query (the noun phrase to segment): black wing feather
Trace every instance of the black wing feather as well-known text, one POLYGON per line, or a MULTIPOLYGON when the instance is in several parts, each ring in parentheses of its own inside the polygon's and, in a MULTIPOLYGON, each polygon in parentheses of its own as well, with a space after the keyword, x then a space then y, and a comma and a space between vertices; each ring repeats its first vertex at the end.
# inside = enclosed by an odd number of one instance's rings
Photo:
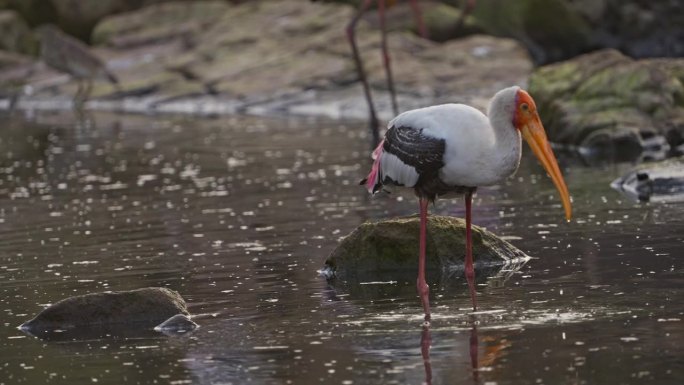
POLYGON ((443 159, 445 148, 445 140, 424 134, 422 128, 417 128, 405 126, 396 127, 392 126, 386 133, 383 150, 396 156, 404 163, 416 169, 419 175, 431 174, 435 173, 444 166, 443 159))

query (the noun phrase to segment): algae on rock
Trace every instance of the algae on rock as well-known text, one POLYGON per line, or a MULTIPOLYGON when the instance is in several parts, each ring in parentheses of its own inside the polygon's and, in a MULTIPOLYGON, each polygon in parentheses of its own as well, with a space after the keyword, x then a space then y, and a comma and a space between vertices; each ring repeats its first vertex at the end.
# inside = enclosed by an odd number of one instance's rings
MULTIPOLYGON (((416 216, 385 220, 378 222, 367 222, 361 225, 344 239, 326 260, 325 275, 346 278, 361 277, 385 272, 400 271, 415 271, 418 263, 419 233, 420 219, 416 216)), ((462 271, 465 252, 465 221, 460 218, 433 215, 428 218, 426 254, 426 270, 446 272, 462 271)), ((472 226, 473 254, 475 268, 479 271, 528 258, 522 251, 490 232, 478 226, 472 226)))
POLYGON ((571 60, 539 68, 531 77, 529 89, 536 102, 551 141, 568 145, 582 147, 587 150, 604 151, 608 148, 615 148, 617 152, 635 152, 650 151, 652 158, 664 158, 671 147, 680 146, 684 140, 684 86, 681 79, 684 68, 684 59, 657 59, 633 60, 614 50, 608 49, 581 56, 571 60))

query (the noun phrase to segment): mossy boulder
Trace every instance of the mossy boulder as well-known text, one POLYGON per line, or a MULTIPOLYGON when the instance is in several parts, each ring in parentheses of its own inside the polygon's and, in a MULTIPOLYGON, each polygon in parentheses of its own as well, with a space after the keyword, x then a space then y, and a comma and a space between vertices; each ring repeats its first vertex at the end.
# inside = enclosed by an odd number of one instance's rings
POLYGON ((177 314, 189 314, 185 302, 179 293, 165 288, 152 287, 128 291, 96 293, 76 296, 64 299, 51 305, 43 310, 34 318, 21 325, 20 329, 31 334, 38 335, 51 331, 96 328, 107 326, 124 326, 139 329, 151 329, 177 314))
MULTIPOLYGON (((385 220, 378 222, 367 222, 361 225, 345 238, 341 242, 326 260, 324 272, 329 278, 336 277, 346 279, 362 278, 390 272, 409 272, 415 274, 418 262, 420 219, 416 216, 385 220)), ((465 256, 465 221, 460 218, 441 216, 430 216, 428 220, 426 254, 426 267, 428 271, 452 272, 462 270, 465 256)), ((472 226, 473 254, 475 269, 481 273, 495 267, 499 267, 520 260, 525 260, 529 257, 514 246, 490 232, 478 226, 472 226)))
POLYGON ((638 153, 645 150, 666 153, 672 147, 680 146, 684 140, 684 86, 681 78, 684 68, 684 59, 659 59, 633 60, 614 50, 608 49, 580 56, 568 61, 542 67, 531 75, 529 90, 535 99, 549 137, 554 142, 580 147, 592 151, 614 150, 638 153))

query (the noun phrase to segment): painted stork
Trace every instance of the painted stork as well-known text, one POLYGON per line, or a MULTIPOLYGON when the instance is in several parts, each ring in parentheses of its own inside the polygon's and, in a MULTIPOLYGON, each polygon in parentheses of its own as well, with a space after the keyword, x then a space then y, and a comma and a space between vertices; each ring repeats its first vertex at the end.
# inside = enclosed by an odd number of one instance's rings
POLYGON ((429 288, 425 280, 425 262, 427 207, 438 196, 451 192, 464 194, 466 211, 466 244, 465 275, 468 282, 473 308, 477 310, 471 240, 471 212, 472 196, 478 186, 486 186, 500 183, 517 171, 521 156, 521 137, 525 139, 551 178, 559 192, 567 221, 571 219, 571 205, 568 191, 538 114, 534 100, 526 91, 514 86, 499 91, 490 101, 487 115, 472 107, 461 104, 444 104, 404 112, 390 121, 385 137, 373 152, 374 163, 368 176, 361 182, 371 194, 381 191, 384 185, 395 185, 413 188, 420 202, 420 226, 419 263, 417 289, 424 309, 426 321, 430 320, 429 288))

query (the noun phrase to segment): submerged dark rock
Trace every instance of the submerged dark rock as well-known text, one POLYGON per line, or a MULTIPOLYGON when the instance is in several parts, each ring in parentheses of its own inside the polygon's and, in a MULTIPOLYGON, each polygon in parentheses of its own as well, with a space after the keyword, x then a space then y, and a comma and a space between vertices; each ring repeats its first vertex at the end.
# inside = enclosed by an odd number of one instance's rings
POLYGON ((633 60, 614 50, 603 50, 567 61, 539 68, 531 77, 529 89, 536 101, 550 139, 555 142, 567 145, 580 147, 585 152, 611 152, 617 154, 632 154, 632 159, 640 158, 663 159, 671 148, 681 145, 684 140, 684 86, 681 79, 684 68, 684 59, 661 59, 633 60))
POLYGON ((21 325, 19 329, 34 335, 40 335, 50 331, 67 330, 87 330, 92 327, 101 330, 106 330, 105 326, 112 326, 116 328, 126 327, 136 329, 150 329, 177 314, 189 314, 184 299, 176 292, 165 288, 151 287, 131 291, 96 293, 71 297, 60 301, 51 305, 42 311, 34 318, 21 325))
POLYGON ((684 201, 684 155, 680 157, 658 162, 652 162, 643 164, 631 170, 621 177, 612 182, 611 186, 619 191, 636 200, 648 202, 653 201, 663 202, 684 201))
MULTIPOLYGON (((365 222, 345 238, 326 260, 323 272, 328 278, 338 277, 344 279, 362 279, 390 273, 392 277, 397 277, 396 273, 407 272, 414 277, 418 261, 419 229, 419 217, 413 216, 380 221, 382 222, 365 222)), ((431 271, 438 271, 449 274, 462 272, 465 253, 465 221, 460 218, 441 216, 430 216, 428 220, 426 258, 426 270, 431 271)), ((481 227, 473 226, 472 230, 474 266, 477 272, 484 275, 507 264, 527 260, 528 256, 514 246, 481 227)))

